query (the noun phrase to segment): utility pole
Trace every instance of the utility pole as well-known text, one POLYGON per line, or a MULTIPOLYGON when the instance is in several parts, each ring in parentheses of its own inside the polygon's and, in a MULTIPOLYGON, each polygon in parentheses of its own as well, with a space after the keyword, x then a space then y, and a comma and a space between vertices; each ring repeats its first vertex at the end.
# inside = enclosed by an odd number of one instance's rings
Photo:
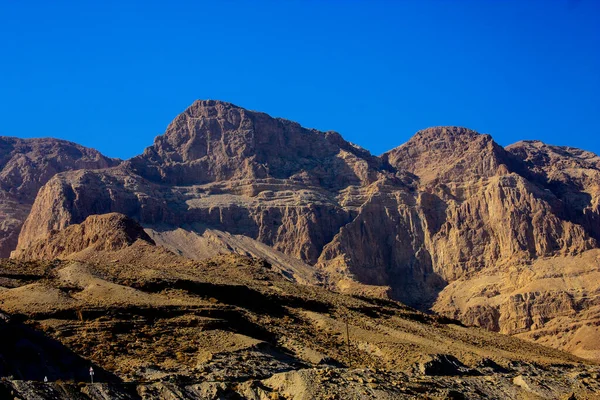
POLYGON ((350 363, 350 344, 349 333, 349 329, 348 316, 345 317, 346 329, 347 349, 348 363, 350 363))

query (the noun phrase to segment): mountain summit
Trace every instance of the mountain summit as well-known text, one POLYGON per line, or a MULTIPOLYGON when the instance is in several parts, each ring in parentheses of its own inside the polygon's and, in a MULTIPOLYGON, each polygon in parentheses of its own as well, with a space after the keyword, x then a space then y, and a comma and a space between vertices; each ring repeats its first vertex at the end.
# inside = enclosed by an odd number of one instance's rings
POLYGON ((368 162, 364 168, 375 167, 379 164, 377 159, 364 150, 358 148, 343 140, 339 134, 334 132, 322 132, 304 128, 294 122, 278 118, 273 118, 264 113, 249 111, 226 102, 208 100, 195 102, 171 123, 164 134, 156 138, 154 144, 146 149, 142 155, 135 157, 129 161, 134 172, 152 181, 180 185, 202 184, 219 181, 249 179, 253 180, 270 178, 295 180, 307 184, 315 184, 329 188, 338 188, 353 184, 359 184, 370 178, 363 175, 363 171, 356 171, 346 158, 368 162))

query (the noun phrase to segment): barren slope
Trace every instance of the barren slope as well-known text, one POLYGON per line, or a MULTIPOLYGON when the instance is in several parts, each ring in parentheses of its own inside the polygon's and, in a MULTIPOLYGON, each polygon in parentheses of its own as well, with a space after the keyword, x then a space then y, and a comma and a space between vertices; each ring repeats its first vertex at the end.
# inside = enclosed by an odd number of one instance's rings
MULTIPOLYGON (((421 313, 393 301, 334 293, 319 287, 299 285, 264 261, 235 255, 221 256, 197 262, 175 255, 143 238, 133 241, 130 232, 139 232, 132 221, 116 214, 90 217, 86 222, 53 234, 46 243, 47 256, 63 258, 52 262, 3 260, 0 264, 0 310, 5 313, 0 328, 6 332, 27 332, 29 342, 21 343, 22 353, 36 347, 39 357, 21 358, 21 370, 5 370, 15 378, 1 382, 0 389, 22 397, 53 398, 162 398, 183 399, 202 398, 301 399, 324 398, 412 398, 425 395, 435 398, 468 398, 499 397, 510 399, 564 397, 573 393, 580 398, 594 398, 600 391, 595 366, 569 354, 477 328, 467 328, 456 321, 421 313), (99 372, 96 385, 55 383, 56 379, 85 379, 77 370, 92 363, 99 372), (90 252, 76 244, 62 254, 57 250, 73 232, 84 232, 90 252), (44 375, 49 377, 50 384, 38 383, 44 375), (74 360, 68 363, 56 362, 68 356, 74 360)), ((0 350, 0 357, 14 357, 9 341, 0 350)))

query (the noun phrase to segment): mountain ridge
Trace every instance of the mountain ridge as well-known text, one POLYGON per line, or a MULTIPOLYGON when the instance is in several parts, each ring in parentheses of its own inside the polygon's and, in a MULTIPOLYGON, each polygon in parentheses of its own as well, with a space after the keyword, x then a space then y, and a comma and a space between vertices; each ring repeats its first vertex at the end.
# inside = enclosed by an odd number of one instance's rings
MULTIPOLYGON (((593 156, 578 151, 527 143, 501 147, 489 136, 461 127, 436 127, 422 130, 404 144, 377 157, 345 141, 338 133, 303 129, 299 124, 217 101, 196 101, 169 125, 142 154, 109 169, 66 172, 55 175, 40 190, 21 232, 15 257, 20 257, 32 243, 45 239, 50 232, 83 222, 89 215, 115 212, 124 214, 140 222, 157 243, 200 259, 216 254, 236 252, 259 256, 275 250, 270 256, 285 270, 299 272, 313 268, 328 288, 347 293, 387 296, 424 310, 432 307, 442 313, 491 329, 511 333, 521 313, 515 313, 501 293, 478 300, 477 308, 468 302, 453 301, 453 283, 492 278, 497 271, 523 267, 535 261, 555 257, 574 258, 597 248, 600 189, 598 167, 593 156), (287 269, 290 257, 301 263, 287 269)), ((550 293, 568 298, 594 295, 596 288, 561 287, 550 293)), ((561 306, 547 308, 548 321, 528 325, 533 337, 560 314, 561 306)), ((528 296, 528 318, 533 318, 537 308, 544 309, 544 296, 528 296)), ((512 286, 495 285, 486 293, 515 290, 512 286)), ((577 330, 600 320, 591 312, 589 321, 573 329, 577 330)), ((574 323, 582 311, 574 309, 574 323)), ((590 302, 590 310, 600 306, 590 302)), ((585 346, 600 346, 589 341, 585 346)))

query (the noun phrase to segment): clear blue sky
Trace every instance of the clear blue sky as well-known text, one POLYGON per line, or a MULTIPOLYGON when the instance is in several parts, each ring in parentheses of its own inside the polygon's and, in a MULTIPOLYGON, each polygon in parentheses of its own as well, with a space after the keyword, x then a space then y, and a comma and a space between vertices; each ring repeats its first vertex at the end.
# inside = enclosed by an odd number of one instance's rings
POLYGON ((196 99, 219 99, 300 122, 304 126, 340 132, 345 138, 378 154, 406 142, 418 129, 439 125, 462 125, 490 134, 503 146, 522 139, 539 139, 548 143, 581 147, 600 154, 600 0, 346 1, 289 0, 283 1, 168 1, 66 1, 0 0, 0 135, 27 137, 59 137, 95 147, 107 155, 124 158, 139 154, 170 121, 196 99))

